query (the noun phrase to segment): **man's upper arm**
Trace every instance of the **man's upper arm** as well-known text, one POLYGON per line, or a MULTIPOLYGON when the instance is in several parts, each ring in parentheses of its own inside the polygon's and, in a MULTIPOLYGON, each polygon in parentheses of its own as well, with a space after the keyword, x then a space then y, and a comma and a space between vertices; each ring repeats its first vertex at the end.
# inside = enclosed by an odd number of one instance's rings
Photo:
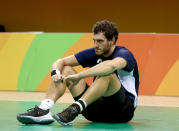
POLYGON ((79 63, 74 55, 69 56, 64 58, 62 58, 62 60, 64 64, 64 66, 78 66, 79 64, 79 63))
POLYGON ((135 65, 136 65, 136 62, 134 57, 132 53, 128 50, 124 48, 123 49, 119 49, 121 50, 116 54, 116 57, 123 58, 126 62, 126 66, 123 68, 124 70, 129 72, 133 70, 135 65))

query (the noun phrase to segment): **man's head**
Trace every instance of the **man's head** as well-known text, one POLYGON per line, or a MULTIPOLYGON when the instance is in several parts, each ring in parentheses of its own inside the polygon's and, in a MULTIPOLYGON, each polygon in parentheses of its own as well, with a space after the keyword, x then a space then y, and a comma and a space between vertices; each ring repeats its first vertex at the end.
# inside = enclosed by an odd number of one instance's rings
POLYGON ((118 38, 118 30, 116 24, 115 24, 112 22, 105 20, 103 21, 97 22, 93 27, 93 33, 94 47, 96 54, 100 56, 100 55, 107 56, 111 54, 112 53, 115 46, 115 44, 118 38))
POLYGON ((108 41, 113 39, 114 38, 116 43, 116 40, 117 42, 119 32, 118 31, 117 25, 115 23, 105 20, 101 21, 100 21, 96 23, 93 27, 93 32, 94 34, 98 34, 98 33, 102 32, 107 39, 108 41))

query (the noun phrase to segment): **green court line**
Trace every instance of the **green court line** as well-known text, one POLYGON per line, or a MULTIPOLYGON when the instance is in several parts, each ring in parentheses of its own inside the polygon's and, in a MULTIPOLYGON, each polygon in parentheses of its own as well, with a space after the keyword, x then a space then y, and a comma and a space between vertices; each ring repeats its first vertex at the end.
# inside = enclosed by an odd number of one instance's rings
MULTIPOLYGON (((39 105, 40 102, 36 102, 10 101, 0 101, 1 108, 0 115, 0 130, 5 131, 13 130, 14 131, 85 131, 92 131, 90 130, 97 131, 150 131, 178 131, 179 129, 178 122, 179 124, 179 107, 158 107, 142 106, 138 106, 135 112, 135 115, 131 122, 122 124, 117 124, 97 123, 92 123, 86 120, 83 116, 79 115, 75 121, 73 126, 68 127, 64 127, 59 124, 55 122, 49 125, 24 125, 20 123, 16 120, 16 115, 20 112, 24 112, 28 109, 34 107, 34 105, 39 105)), ((68 104, 64 103, 57 103, 51 110, 52 114, 56 113, 61 111, 69 105, 69 102, 68 104)))
POLYGON ((50 71, 51 66, 55 60, 56 61, 58 58, 62 57, 65 52, 84 34, 80 33, 63 33, 59 34, 47 33, 45 34, 37 34, 33 41, 32 42, 24 58, 19 75, 18 81, 17 90, 24 91, 35 91, 35 90, 43 79, 46 74, 50 71))

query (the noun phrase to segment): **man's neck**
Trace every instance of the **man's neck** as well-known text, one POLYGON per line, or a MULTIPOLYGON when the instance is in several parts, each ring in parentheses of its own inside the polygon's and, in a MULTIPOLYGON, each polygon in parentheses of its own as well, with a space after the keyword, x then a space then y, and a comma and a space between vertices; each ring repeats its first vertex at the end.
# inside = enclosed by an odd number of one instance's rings
POLYGON ((102 55, 105 57, 108 57, 113 53, 116 46, 117 45, 113 45, 110 49, 108 53, 102 55))

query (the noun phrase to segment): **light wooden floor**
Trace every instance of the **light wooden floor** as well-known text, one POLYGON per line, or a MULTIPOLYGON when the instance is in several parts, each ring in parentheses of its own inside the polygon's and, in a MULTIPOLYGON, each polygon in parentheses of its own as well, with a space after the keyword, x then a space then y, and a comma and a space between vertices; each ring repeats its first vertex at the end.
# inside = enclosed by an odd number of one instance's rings
MULTIPOLYGON (((160 106, 179 107, 179 97, 160 96, 155 96, 139 95, 139 100, 138 105, 149 106, 160 106)), ((17 101, 41 101, 43 100, 45 96, 45 92, 24 92, 6 91, 0 91, 0 100, 17 101)), ((65 93, 58 101, 58 102, 67 103, 72 103, 73 101, 73 99, 70 93, 65 93)))

